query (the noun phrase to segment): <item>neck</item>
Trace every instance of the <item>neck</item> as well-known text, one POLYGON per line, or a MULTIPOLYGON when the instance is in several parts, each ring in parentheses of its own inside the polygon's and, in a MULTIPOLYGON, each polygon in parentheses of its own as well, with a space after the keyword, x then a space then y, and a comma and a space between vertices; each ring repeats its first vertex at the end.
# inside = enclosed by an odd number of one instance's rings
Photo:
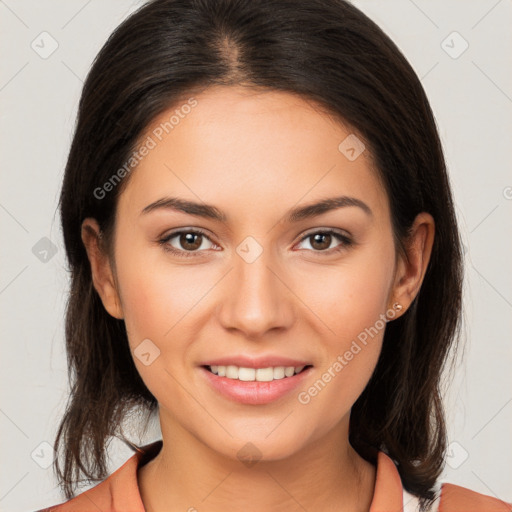
POLYGON ((189 432, 175 427, 162 431, 164 443, 158 455, 138 471, 139 488, 146 512, 207 510, 213 512, 257 511, 280 512, 315 510, 345 512, 369 512, 375 484, 375 467, 359 456, 348 442, 348 421, 330 431, 328 435, 284 459, 271 461, 260 460, 251 464, 245 464, 222 455, 204 444, 189 432))

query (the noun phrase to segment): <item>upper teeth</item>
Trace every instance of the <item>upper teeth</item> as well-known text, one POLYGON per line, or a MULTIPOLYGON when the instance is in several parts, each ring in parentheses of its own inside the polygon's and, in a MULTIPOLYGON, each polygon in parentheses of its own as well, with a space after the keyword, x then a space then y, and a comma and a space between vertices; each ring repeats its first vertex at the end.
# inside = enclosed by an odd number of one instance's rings
POLYGON ((240 367, 232 365, 226 366, 210 366, 212 373, 217 374, 222 377, 226 377, 232 379, 237 379, 243 381, 260 381, 258 382, 270 381, 286 377, 290 377, 303 370, 304 366, 293 367, 293 366, 288 367, 280 366, 281 367, 254 368, 240 367))

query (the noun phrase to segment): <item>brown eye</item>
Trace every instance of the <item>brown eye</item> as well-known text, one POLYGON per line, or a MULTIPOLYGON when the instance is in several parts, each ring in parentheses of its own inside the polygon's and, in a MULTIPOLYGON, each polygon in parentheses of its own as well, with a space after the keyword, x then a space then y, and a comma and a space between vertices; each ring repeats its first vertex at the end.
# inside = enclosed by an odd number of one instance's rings
POLYGON ((182 230, 171 233, 159 241, 165 250, 179 256, 200 256, 206 249, 210 249, 216 244, 213 244, 207 235, 200 231, 194 230, 182 230), (208 243, 205 246, 205 241, 210 243, 210 247, 208 247, 208 243))
POLYGON ((203 235, 196 233, 190 232, 183 234, 179 235, 179 242, 185 250, 196 250, 201 246, 202 240, 203 235))
POLYGON ((318 231, 307 235, 301 240, 301 243, 309 239, 309 242, 310 247, 313 252, 324 253, 330 254, 347 248, 353 244, 353 241, 347 236, 332 230, 326 230, 322 231, 318 231), (332 247, 331 246, 333 241, 337 240, 341 243, 332 247))
POLYGON ((332 235, 325 233, 318 233, 310 236, 312 241, 311 244, 312 247, 318 250, 324 250, 329 248, 331 243, 332 235))

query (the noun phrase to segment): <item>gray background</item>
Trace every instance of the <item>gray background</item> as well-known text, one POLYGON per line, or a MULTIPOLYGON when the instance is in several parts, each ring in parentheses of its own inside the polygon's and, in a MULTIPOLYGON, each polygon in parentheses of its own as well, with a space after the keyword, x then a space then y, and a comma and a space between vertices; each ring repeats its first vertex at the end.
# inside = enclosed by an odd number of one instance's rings
MULTIPOLYGON (((0 473, 0 511, 27 511, 62 502, 51 468, 45 469, 52 460, 52 446, 58 421, 66 401, 67 379, 63 339, 63 318, 68 279, 57 210, 58 195, 82 84, 93 58, 114 28, 142 2, 86 0, 0 0, 0 34, 3 53, 0 61, 1 153, 0 223, 2 238, 0 261, 1 355, 0 437, 2 458, 0 473)), ((466 275, 464 336, 466 348, 445 398, 451 444, 443 479, 512 502, 512 371, 512 312, 511 232, 512 216, 511 130, 512 126, 511 22, 512 4, 510 0, 435 1, 419 0, 360 0, 353 2, 381 26, 400 47, 422 80, 435 113, 446 153, 466 254, 466 275)), ((133 453, 115 441, 110 445, 112 471, 133 453)), ((144 441, 159 438, 156 421, 144 441)))

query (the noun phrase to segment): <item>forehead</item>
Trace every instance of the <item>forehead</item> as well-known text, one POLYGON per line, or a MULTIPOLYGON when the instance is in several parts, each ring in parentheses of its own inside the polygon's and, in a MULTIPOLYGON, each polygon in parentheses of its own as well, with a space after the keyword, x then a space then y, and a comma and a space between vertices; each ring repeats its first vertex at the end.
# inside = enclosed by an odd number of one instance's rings
POLYGON ((249 200, 259 206, 259 211, 279 210, 298 203, 331 196, 335 193, 363 197, 382 213, 387 209, 387 199, 372 164, 371 156, 353 129, 328 114, 316 103, 293 94, 281 91, 256 91, 238 86, 234 87, 213 87, 176 104, 155 118, 140 138, 140 144, 149 147, 131 174, 130 181, 120 198, 120 207, 143 209, 148 204, 167 194, 240 209, 249 200))

